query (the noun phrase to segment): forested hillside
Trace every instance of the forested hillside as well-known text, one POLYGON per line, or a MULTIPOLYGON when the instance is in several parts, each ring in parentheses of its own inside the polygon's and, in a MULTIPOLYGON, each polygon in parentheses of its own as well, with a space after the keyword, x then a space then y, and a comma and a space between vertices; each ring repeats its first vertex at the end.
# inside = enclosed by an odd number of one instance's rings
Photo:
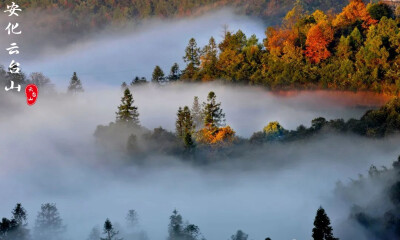
MULTIPOLYGON (((128 20, 138 20, 150 17, 168 18, 173 17, 182 17, 200 14, 212 10, 219 9, 225 7, 233 7, 238 13, 271 19, 283 16, 291 8, 296 1, 294 0, 196 0, 99 0, 76 1, 74 0, 61 0, 57 1, 51 0, 22 0, 17 3, 25 9, 42 9, 49 13, 52 13, 66 10, 72 14, 74 20, 71 24, 75 26, 83 26, 89 24, 93 27, 105 26, 111 22, 118 22, 128 20)), ((332 1, 326 0, 300 0, 301 4, 309 10, 321 9, 324 10, 340 10, 347 2, 347 0, 332 1)), ((4 8, 8 1, 0 0, 0 7, 4 8)))
MULTIPOLYGON (((209 44, 202 48, 198 47, 195 39, 190 39, 183 58, 186 64, 180 76, 177 76, 176 64, 172 66, 171 73, 172 79, 179 78, 186 81, 208 81, 219 79, 229 82, 264 86, 270 89, 319 89, 356 90, 383 92, 398 94, 400 87, 400 74, 399 70, 400 62, 400 8, 394 9, 383 3, 365 3, 361 0, 353 0, 336 15, 318 10, 311 12, 307 11, 303 5, 296 3, 293 9, 286 14, 280 26, 270 27, 266 30, 266 38, 261 42, 255 35, 247 36, 240 30, 233 32, 227 31, 222 42, 217 43, 214 38, 210 39, 209 44)), ((163 80, 162 71, 156 67, 153 76, 153 82, 163 80)))

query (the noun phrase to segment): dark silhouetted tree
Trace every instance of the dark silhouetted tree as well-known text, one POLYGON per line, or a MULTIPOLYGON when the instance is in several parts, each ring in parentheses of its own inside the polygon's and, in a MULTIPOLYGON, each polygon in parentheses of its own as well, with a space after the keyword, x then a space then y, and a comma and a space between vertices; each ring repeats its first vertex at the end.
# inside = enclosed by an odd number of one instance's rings
POLYGON ((107 235, 106 236, 105 238, 99 238, 102 240, 122 240, 122 238, 118 238, 117 236, 119 233, 119 231, 116 231, 113 226, 110 220, 107 218, 104 224, 103 230, 103 234, 107 235))
POLYGON ((171 68, 170 73, 169 77, 168 75, 168 80, 171 81, 175 81, 179 79, 180 78, 180 74, 179 65, 176 63, 175 62, 171 68))
POLYGON ((382 17, 392 18, 394 15, 392 8, 386 4, 380 2, 378 3, 374 3, 369 6, 367 10, 369 14, 371 17, 372 18, 376 20, 381 20, 382 17))
POLYGON ((312 236, 314 240, 337 240, 339 239, 334 237, 332 232, 333 230, 330 224, 330 220, 325 211, 321 206, 317 211, 317 213, 314 222, 314 227, 312 231, 313 232, 312 236))
POLYGON ((11 240, 11 236, 10 235, 12 231, 16 229, 17 224, 15 220, 10 220, 6 218, 2 218, 2 220, 0 223, 0 239, 3 240, 11 240))
POLYGON ((170 240, 179 240, 183 239, 183 220, 181 215, 179 214, 178 214, 177 210, 174 210, 172 215, 170 217, 170 222, 168 228, 168 232, 169 234, 167 239, 170 240))
POLYGON ((12 212, 12 219, 11 221, 16 224, 15 225, 10 233, 10 235, 12 239, 23 240, 29 239, 29 231, 27 228, 28 223, 27 222, 27 215, 26 211, 19 202, 18 202, 12 212))
POLYGON ((167 240, 199 240, 201 239, 201 235, 199 227, 193 224, 183 224, 183 220, 181 215, 179 214, 178 214, 177 210, 173 210, 173 215, 170 216, 170 221, 168 229, 169 234, 167 240))
POLYGON ((145 77, 140 78, 137 76, 131 81, 130 85, 133 86, 138 85, 142 85, 148 83, 145 77))
POLYGON ((70 83, 68 87, 68 93, 72 93, 73 94, 81 92, 85 91, 84 90, 82 86, 81 80, 78 78, 76 72, 74 72, 72 77, 70 81, 70 83))

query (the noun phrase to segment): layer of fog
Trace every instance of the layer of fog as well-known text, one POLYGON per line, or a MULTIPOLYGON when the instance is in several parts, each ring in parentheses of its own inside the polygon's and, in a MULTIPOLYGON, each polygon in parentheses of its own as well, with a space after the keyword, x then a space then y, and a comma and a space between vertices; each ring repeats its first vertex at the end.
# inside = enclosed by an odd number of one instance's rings
MULTIPOLYGON (((121 93, 115 86, 128 82, 136 75, 149 77, 155 65, 160 65, 167 74, 172 62, 178 62, 183 67, 182 58, 186 44, 194 36, 202 47, 212 35, 220 41, 223 24, 228 24, 231 31, 241 29, 248 35, 255 33, 260 39, 264 38, 265 25, 257 20, 236 16, 227 10, 208 15, 190 20, 164 21, 152 20, 137 27, 119 31, 107 30, 102 33, 86 35, 85 28, 78 34, 82 35, 79 42, 62 41, 52 34, 46 23, 51 22, 51 16, 44 16, 40 20, 28 16, 19 22, 23 27, 23 34, 14 38, 0 38, 0 44, 6 48, 12 41, 20 44, 21 54, 15 57, 26 73, 41 71, 52 79, 60 89, 65 89, 74 70, 82 80, 86 92, 81 98, 47 101, 41 95, 35 107, 27 107, 24 101, 18 99, 14 110, 7 108, 5 102, 1 102, 0 129, 0 183, 2 203, 0 207, 1 217, 8 217, 14 204, 21 201, 28 211, 31 229, 41 202, 56 202, 72 239, 84 239, 94 225, 102 225, 106 217, 123 225, 126 212, 133 208, 139 212, 141 224, 151 239, 165 239, 169 215, 175 207, 191 222, 198 225, 207 239, 226 239, 240 228, 249 234, 251 239, 263 239, 269 235, 273 239, 310 239, 314 213, 321 204, 325 207, 335 226, 348 216, 349 203, 338 203, 332 200, 335 181, 348 179, 366 171, 370 165, 389 165, 398 154, 399 139, 369 140, 363 138, 344 136, 323 136, 308 142, 271 146, 258 152, 249 153, 247 159, 240 159, 241 166, 255 162, 256 166, 243 169, 228 163, 208 168, 198 168, 186 165, 171 157, 154 156, 162 166, 147 168, 128 167, 120 168, 120 158, 105 159, 99 153, 92 134, 98 124, 106 124, 114 120, 121 93), (44 24, 41 29, 33 28, 32 22, 44 24)), ((256 88, 236 88, 212 85, 177 85, 160 88, 147 87, 134 90, 133 95, 139 108, 141 124, 150 129, 161 126, 173 131, 176 110, 180 106, 191 105, 194 95, 204 101, 209 90, 215 91, 227 116, 227 122, 240 136, 248 137, 271 121, 279 121, 286 129, 293 129, 301 124, 308 125, 313 118, 322 116, 328 119, 360 117, 365 109, 334 102, 326 94, 304 93, 288 98, 280 97, 256 88)), ((3 50, 0 54, 1 64, 8 65, 11 59, 3 50)), ((6 23, 9 19, 1 18, 0 23, 6 23)), ((340 229, 334 228, 341 237, 340 229)))
MULTIPOLYGON (((117 158, 104 159, 96 147, 93 132, 98 124, 105 124, 114 120, 121 93, 118 88, 88 92, 75 99, 61 99, 48 101, 42 96, 34 107, 25 107, 24 99, 15 99, 18 111, 3 107, 1 115, 8 116, 0 119, 0 183, 2 203, 0 207, 1 217, 8 217, 14 204, 21 201, 29 213, 31 228, 41 203, 55 201, 68 227, 68 235, 73 239, 85 239, 94 225, 101 225, 107 217, 123 226, 126 212, 131 208, 139 211, 141 227, 146 230, 151 239, 166 239, 168 219, 174 207, 178 209, 186 220, 198 225, 207 239, 226 239, 239 229, 249 233, 251 239, 263 239, 268 236, 274 239, 309 239, 316 210, 321 204, 325 207, 335 227, 347 217, 351 203, 332 203, 333 191, 336 181, 348 179, 366 171, 371 164, 388 166, 398 154, 399 138, 372 140, 350 136, 321 136, 311 141, 272 146, 258 152, 249 152, 245 159, 232 159, 233 162, 249 163, 249 168, 232 167, 229 161, 224 164, 202 168, 187 165, 172 157, 154 156, 160 165, 144 168, 127 165, 120 169, 121 160, 117 158)), ((147 87, 133 89, 134 97, 139 108, 141 122, 147 128, 162 126, 172 131, 177 107, 191 104, 193 96, 198 95, 203 101, 208 91, 214 90, 227 116, 227 123, 233 127, 239 135, 248 136, 252 132, 260 130, 269 121, 278 120, 288 128, 307 123, 314 117, 323 116, 328 119, 339 117, 361 117, 361 110, 350 108, 330 102, 321 95, 301 94, 291 98, 281 98, 256 88, 239 88, 211 85, 177 85, 166 87, 147 87)), ((338 237, 342 236, 340 229, 335 228, 338 237)))
MULTIPOLYGON (((182 58, 187 44, 190 38, 195 37, 199 47, 205 46, 212 35, 219 42, 223 35, 223 27, 226 23, 233 32, 240 29, 249 36, 255 34, 262 41, 266 27, 265 23, 258 19, 235 15, 231 10, 221 10, 203 16, 189 19, 171 20, 149 20, 138 25, 127 27, 117 30, 113 28, 106 29, 99 33, 88 34, 89 29, 84 29, 80 32, 71 34, 80 36, 78 41, 71 42, 62 40, 51 31, 52 25, 52 16, 28 12, 26 17, 21 16, 20 24, 23 31, 21 35, 0 38, 0 45, 5 47, 14 41, 19 43, 21 52, 17 59, 21 64, 22 69, 26 72, 42 72, 49 77, 58 85, 63 87, 67 85, 74 71, 84 80, 93 84, 105 83, 112 85, 120 85, 123 81, 130 82, 136 75, 150 78, 155 65, 160 65, 167 75, 173 63, 177 62, 184 67, 182 58)), ((0 53, 1 64, 8 66, 11 60, 6 51, 0 53)), ((0 18, 1 22, 5 22, 9 19, 0 18)))

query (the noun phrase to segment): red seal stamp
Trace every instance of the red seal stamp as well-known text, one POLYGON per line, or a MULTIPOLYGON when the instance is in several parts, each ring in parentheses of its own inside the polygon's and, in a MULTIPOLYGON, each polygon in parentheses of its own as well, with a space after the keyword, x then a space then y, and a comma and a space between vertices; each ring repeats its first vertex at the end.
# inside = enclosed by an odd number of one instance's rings
POLYGON ((34 84, 30 84, 26 86, 25 91, 26 96, 27 100, 27 104, 30 106, 34 105, 38 97, 38 89, 36 85, 34 84))

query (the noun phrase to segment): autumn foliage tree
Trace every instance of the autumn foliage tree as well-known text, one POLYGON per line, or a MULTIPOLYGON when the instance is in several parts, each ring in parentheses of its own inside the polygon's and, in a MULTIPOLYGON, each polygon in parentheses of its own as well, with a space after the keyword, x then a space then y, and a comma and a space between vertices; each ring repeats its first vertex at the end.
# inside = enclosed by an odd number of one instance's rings
POLYGON ((324 60, 330 57, 332 53, 328 49, 328 45, 332 42, 334 33, 333 30, 327 23, 323 22, 312 27, 309 31, 307 37, 305 54, 312 63, 319 63, 324 60))
POLYGON ((235 139, 235 132, 232 128, 228 126, 224 126, 225 120, 225 115, 221 107, 221 103, 216 103, 216 94, 213 92, 209 92, 207 99, 207 103, 204 104, 204 127, 197 132, 197 141, 202 144, 211 145, 230 145, 235 139))
POLYGON ((346 6, 340 14, 336 16, 332 23, 334 27, 341 28, 351 25, 352 25, 358 21, 362 22, 362 27, 367 28, 371 25, 376 23, 378 21, 374 19, 373 19, 368 12, 365 3, 361 0, 352 0, 349 5, 346 6))

